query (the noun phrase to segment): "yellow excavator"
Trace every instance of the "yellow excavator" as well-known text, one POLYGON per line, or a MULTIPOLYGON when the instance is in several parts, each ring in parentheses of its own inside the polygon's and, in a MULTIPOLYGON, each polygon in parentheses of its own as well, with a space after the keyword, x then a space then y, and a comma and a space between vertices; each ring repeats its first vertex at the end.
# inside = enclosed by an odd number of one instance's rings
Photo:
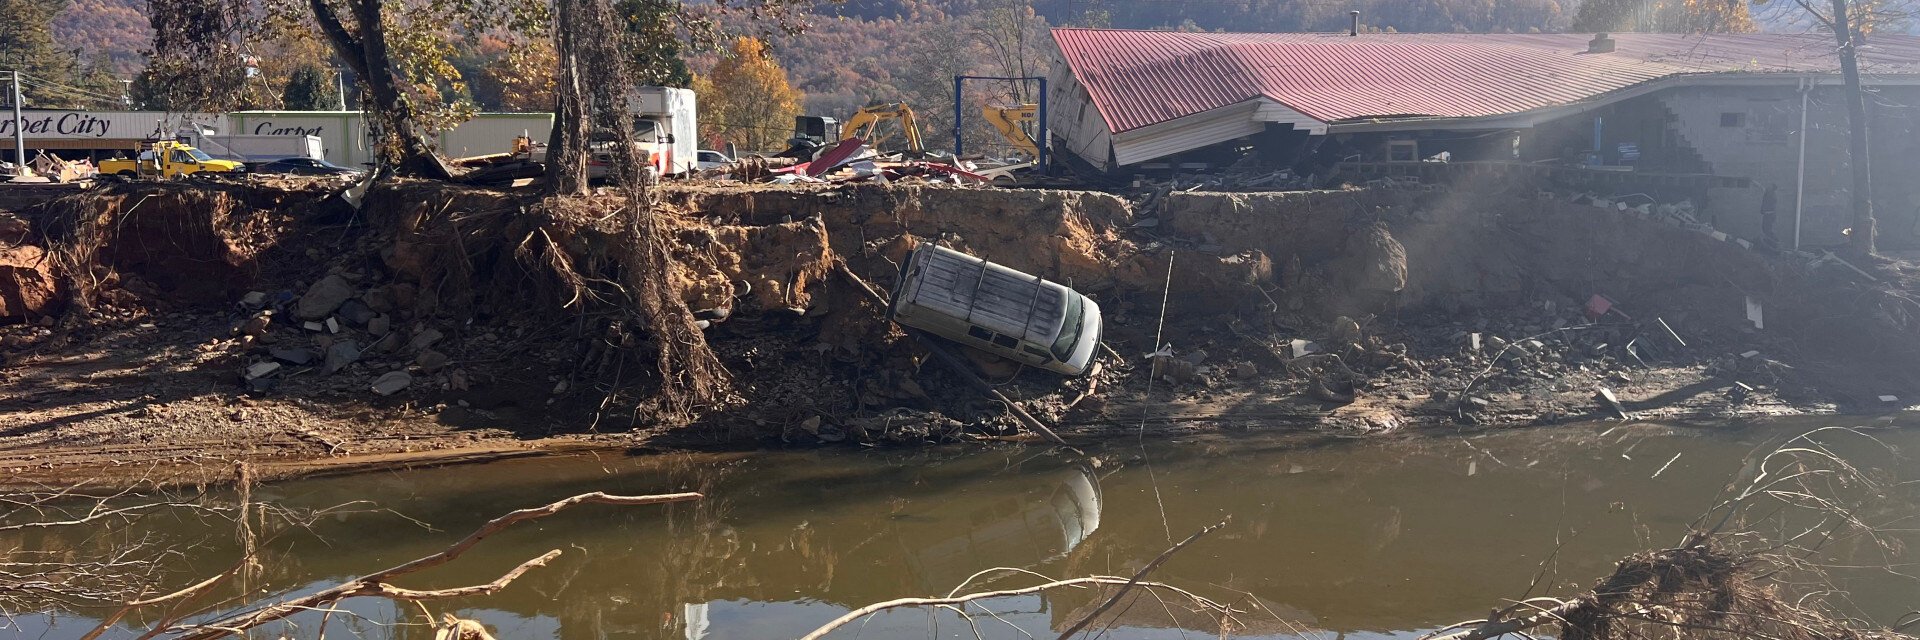
POLYGON ((893 134, 879 132, 882 123, 891 120, 897 120, 905 138, 907 153, 918 156, 925 154, 925 148, 914 111, 904 101, 874 105, 862 108, 846 121, 843 135, 848 138, 860 137, 869 145, 877 149, 893 134))
POLYGON ((1025 125, 1037 121, 1038 105, 1031 103, 1010 107, 985 106, 982 111, 983 117, 1016 149, 1033 158, 1038 158, 1039 148, 1032 136, 1026 130, 1025 125))

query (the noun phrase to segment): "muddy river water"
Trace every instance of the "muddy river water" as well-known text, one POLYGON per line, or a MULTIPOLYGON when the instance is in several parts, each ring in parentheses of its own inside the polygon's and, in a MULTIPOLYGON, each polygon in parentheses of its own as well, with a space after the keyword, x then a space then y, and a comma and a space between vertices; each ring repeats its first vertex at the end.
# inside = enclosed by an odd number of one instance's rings
MULTIPOLYGON (((1152 576, 1240 608, 1238 638, 1410 638, 1448 623, 1480 617, 1529 591, 1563 595, 1587 588, 1625 554, 1672 545, 1738 473, 1753 450, 1814 425, 1704 428, 1606 424, 1371 440, 1224 435, 1178 441, 1122 439, 1078 456, 1034 447, 952 447, 931 449, 547 458, 289 482, 260 487, 254 499, 302 509, 372 500, 318 519, 308 527, 278 531, 266 544, 264 576, 249 589, 307 591, 434 552, 500 512, 589 491, 637 494, 698 489, 711 497, 698 504, 644 507, 588 506, 498 534, 455 563, 396 581, 413 589, 480 583, 553 548, 565 553, 492 597, 427 603, 427 609, 482 620, 501 638, 794 638, 860 605, 899 597, 945 594, 981 570, 1008 566, 1050 576, 1129 575, 1181 537, 1231 516, 1231 524, 1176 554, 1152 576)), ((1051 637, 1098 603, 1093 591, 1067 591, 984 601, 992 616, 975 609, 983 638, 1051 637)), ((134 535, 186 547, 180 576, 213 574, 231 565, 237 549, 226 526, 178 516, 143 521, 134 535)), ((1106 638, 1218 638, 1216 624, 1175 602, 1142 597, 1123 609, 1106 638)), ((329 637, 426 637, 418 607, 356 598, 328 622, 329 637)), ((1840 574, 1859 614, 1889 621, 1920 606, 1920 583, 1886 570, 1859 569, 1840 574)), ((843 629, 835 638, 973 638, 976 631, 950 611, 899 610, 843 629)), ((1920 431, 1888 429, 1871 433, 1894 450, 1850 445, 1876 473, 1911 479, 1920 431)), ((77 638, 94 625, 89 616, 15 616, 1 637, 77 638)), ((1847 541, 1832 548, 1851 564, 1913 563, 1910 553, 1847 541)), ((314 638, 320 616, 306 613, 255 636, 314 638)), ((1020 587, 1041 581, 1028 574, 1004 574, 976 582, 969 591, 1020 587)), ((1920 487, 1894 484, 1895 503, 1920 521, 1920 487)), ((58 534, 29 539, 28 546, 99 544, 58 534)), ((142 622, 128 621, 115 634, 135 635, 142 622)))

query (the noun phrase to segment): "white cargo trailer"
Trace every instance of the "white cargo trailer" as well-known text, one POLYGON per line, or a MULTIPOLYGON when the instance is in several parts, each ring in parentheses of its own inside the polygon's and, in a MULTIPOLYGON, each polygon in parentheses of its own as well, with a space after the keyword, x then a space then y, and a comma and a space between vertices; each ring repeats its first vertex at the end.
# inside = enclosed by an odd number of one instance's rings
POLYGON ((900 324, 922 330, 995 355, 1070 376, 1086 374, 1102 339, 1102 317, 1097 303, 1064 286, 957 251, 925 243, 914 251, 903 268, 888 314, 900 324))
POLYGON ((312 135, 230 135, 212 134, 190 131, 181 131, 177 137, 188 144, 197 148, 216 158, 236 161, 248 164, 256 164, 291 158, 326 159, 324 143, 320 137, 312 135))

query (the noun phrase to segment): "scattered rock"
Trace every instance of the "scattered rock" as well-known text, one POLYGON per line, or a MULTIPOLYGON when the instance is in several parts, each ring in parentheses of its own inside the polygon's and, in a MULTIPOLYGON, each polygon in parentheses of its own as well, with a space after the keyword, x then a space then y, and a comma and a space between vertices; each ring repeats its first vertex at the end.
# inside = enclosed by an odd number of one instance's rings
POLYGON ((412 377, 404 371, 393 371, 382 375, 373 381, 370 388, 375 393, 382 396, 390 396, 408 388, 412 382, 412 377))
POLYGON ((449 375, 448 379, 449 389, 456 391, 464 391, 470 388, 469 374, 463 369, 455 368, 449 375))
POLYGON ((238 332, 244 335, 256 338, 262 338, 267 334, 271 321, 272 312, 270 310, 256 313, 241 325, 238 332))
POLYGON ((1205 362, 1210 355, 1203 349, 1198 349, 1179 357, 1183 360, 1197 367, 1205 362))
POLYGON ((385 336, 391 331, 391 319, 384 314, 375 316, 366 322, 366 328, 369 333, 375 336, 385 336))
POLYGON ((444 368, 450 363, 450 359, 446 354, 430 349, 421 351, 415 362, 425 373, 435 373, 444 368))
POLYGON ((327 350, 324 371, 329 374, 337 372, 355 362, 360 358, 362 351, 357 343, 351 340, 343 340, 331 345, 327 350))
POLYGON ((1233 365, 1232 373, 1236 378, 1243 379, 1249 379, 1256 378, 1259 374, 1259 369, 1253 362, 1247 361, 1241 361, 1233 365))
POLYGON ((416 334, 412 340, 408 342, 407 349, 410 353, 425 350, 444 337, 444 334, 436 329, 428 328, 416 334))
POLYGON ((1338 316, 1332 322, 1329 333, 1330 339, 1337 344, 1345 344, 1359 342, 1361 338, 1361 330, 1357 322, 1346 316, 1338 316))
POLYGON ((369 289, 359 298, 371 311, 381 314, 389 313, 395 310, 394 298, 387 287, 382 286, 369 289))
POLYGON ((406 343, 398 332, 390 332, 383 337, 380 341, 375 344, 374 349, 381 353, 393 353, 399 350, 406 343))
POLYGON ((352 285, 344 278, 336 274, 328 276, 314 283, 299 300, 296 307, 296 316, 303 320, 319 320, 328 316, 341 307, 355 293, 352 285))
POLYGON ((376 312, 364 303, 357 299, 350 299, 341 305, 338 311, 338 317, 354 326, 365 326, 376 316, 376 312))
POLYGON ((266 293, 258 291, 250 291, 243 296, 238 303, 241 308, 250 311, 255 311, 264 308, 266 301, 266 293))

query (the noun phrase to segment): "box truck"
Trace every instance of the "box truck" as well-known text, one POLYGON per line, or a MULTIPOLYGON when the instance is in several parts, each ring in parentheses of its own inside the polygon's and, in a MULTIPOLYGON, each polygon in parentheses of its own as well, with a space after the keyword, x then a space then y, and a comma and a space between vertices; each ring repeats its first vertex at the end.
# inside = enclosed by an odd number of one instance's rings
POLYGON ((648 155, 649 163, 663 175, 679 175, 697 170, 699 142, 696 115, 696 96, 691 89, 651 86, 643 86, 635 89, 629 100, 629 107, 635 139, 648 155))

